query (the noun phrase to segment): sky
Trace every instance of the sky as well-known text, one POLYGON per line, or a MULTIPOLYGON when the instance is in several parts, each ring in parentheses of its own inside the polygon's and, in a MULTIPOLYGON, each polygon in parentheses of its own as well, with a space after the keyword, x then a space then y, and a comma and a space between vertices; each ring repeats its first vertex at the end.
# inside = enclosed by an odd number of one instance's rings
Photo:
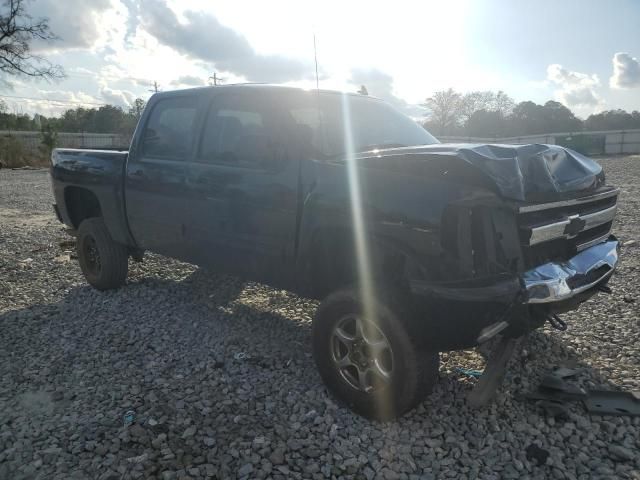
POLYGON ((424 113, 419 105, 434 92, 451 87, 463 93, 476 90, 503 90, 517 101, 531 100, 541 104, 551 99, 561 101, 583 118, 594 112, 611 109, 640 110, 640 0, 545 0, 527 1, 499 0, 390 1, 220 0, 30 0, 28 10, 34 18, 46 17, 59 41, 32 45, 38 54, 64 67, 67 78, 53 82, 12 79, 0 88, 0 94, 11 111, 57 115, 70 107, 115 104, 127 108, 136 97, 149 98, 155 81, 161 91, 206 85, 214 71, 226 84, 246 81, 290 84, 307 88, 315 88, 314 41, 315 34, 320 87, 354 92, 363 83, 371 94, 386 99, 414 117, 424 113))

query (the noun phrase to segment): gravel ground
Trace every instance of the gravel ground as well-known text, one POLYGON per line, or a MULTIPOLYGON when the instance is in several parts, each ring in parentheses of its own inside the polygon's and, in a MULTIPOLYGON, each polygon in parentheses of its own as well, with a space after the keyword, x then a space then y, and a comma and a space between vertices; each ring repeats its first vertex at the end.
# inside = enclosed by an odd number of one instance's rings
POLYGON ((615 232, 625 243, 620 269, 612 281, 613 295, 601 295, 564 317, 570 328, 564 333, 545 329, 530 335, 518 350, 503 389, 495 403, 479 412, 466 407, 464 397, 476 380, 458 372, 457 368, 482 368, 481 356, 472 351, 442 355, 441 379, 433 395, 401 420, 385 424, 364 420, 332 402, 316 373, 309 351, 310 320, 317 304, 283 291, 204 272, 192 266, 153 255, 131 268, 128 287, 100 294, 85 283, 62 228, 49 208, 52 201, 47 171, 0 171, 0 479, 247 478, 581 478, 640 478, 640 418, 591 416, 578 404, 571 404, 568 419, 547 418, 536 406, 518 399, 520 394, 530 391, 546 372, 558 365, 585 367, 574 383, 583 387, 640 390, 639 320, 640 288, 640 156, 602 159, 610 181, 623 189, 615 232), (545 461, 526 458, 533 444, 550 453, 545 461))

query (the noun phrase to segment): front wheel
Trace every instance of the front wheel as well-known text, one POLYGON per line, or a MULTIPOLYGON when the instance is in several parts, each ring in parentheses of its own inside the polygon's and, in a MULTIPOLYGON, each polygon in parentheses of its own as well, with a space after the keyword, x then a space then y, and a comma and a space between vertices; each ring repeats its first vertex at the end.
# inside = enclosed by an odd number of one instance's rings
POLYGON ((437 380, 439 364, 438 352, 421 351, 410 338, 407 326, 412 319, 402 303, 396 300, 384 299, 373 300, 367 314, 356 289, 347 289, 332 294, 322 302, 314 318, 312 337, 314 358, 320 374, 329 391, 340 401, 359 414, 371 419, 386 420, 398 417, 417 405, 432 389, 437 380))
POLYGON ((114 241, 108 231, 102 218, 91 218, 83 220, 78 230, 77 245, 77 252, 81 269, 88 283, 98 290, 105 290, 118 288, 124 284, 128 271, 128 251, 126 247, 114 241))

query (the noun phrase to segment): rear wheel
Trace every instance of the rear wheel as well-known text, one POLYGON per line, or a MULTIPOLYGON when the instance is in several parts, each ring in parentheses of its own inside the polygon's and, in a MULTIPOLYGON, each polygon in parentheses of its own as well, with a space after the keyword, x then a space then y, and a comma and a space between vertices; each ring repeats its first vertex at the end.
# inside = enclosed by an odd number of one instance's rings
POLYGON ((117 288, 124 285, 128 271, 128 251, 125 246, 115 242, 111 237, 101 217, 96 217, 83 220, 78 230, 77 245, 77 252, 81 269, 88 283, 99 290, 105 290, 117 288))
POLYGON ((439 353, 423 351, 416 347, 409 335, 407 324, 411 319, 401 302, 389 298, 375 300, 371 310, 375 312, 375 318, 368 318, 361 300, 355 289, 347 289, 335 293, 326 298, 318 309, 313 322, 313 354, 322 379, 333 395, 357 413, 371 419, 388 420, 400 416, 415 406, 430 392, 437 380, 439 361, 439 353))

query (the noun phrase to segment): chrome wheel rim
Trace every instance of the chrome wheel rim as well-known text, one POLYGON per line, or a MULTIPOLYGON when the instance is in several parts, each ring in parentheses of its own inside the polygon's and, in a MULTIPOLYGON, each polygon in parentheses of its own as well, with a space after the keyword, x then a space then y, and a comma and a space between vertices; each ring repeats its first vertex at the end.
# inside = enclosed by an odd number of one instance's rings
POLYGON ((390 383, 393 373, 393 352, 386 336, 376 325, 356 315, 349 315, 340 319, 333 328, 330 340, 330 350, 333 363, 342 378, 353 388, 361 392, 370 393, 383 388, 390 383))

